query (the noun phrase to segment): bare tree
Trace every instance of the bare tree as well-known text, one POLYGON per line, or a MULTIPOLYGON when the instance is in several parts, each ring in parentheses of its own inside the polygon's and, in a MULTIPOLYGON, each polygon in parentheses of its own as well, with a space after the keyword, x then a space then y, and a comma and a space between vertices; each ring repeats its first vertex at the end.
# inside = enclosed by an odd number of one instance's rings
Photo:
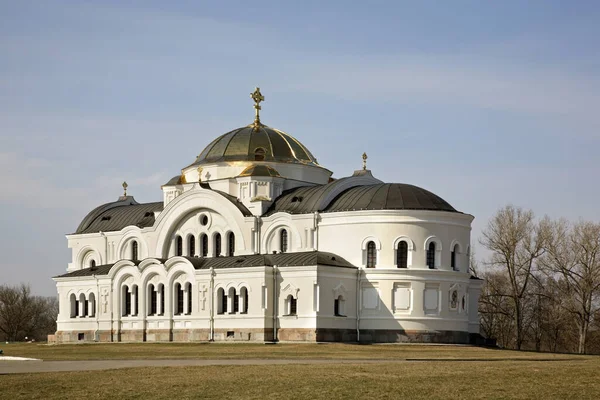
POLYGON ((599 310, 598 297, 600 293, 600 224, 585 221, 581 221, 573 225, 564 220, 553 223, 551 239, 547 244, 547 251, 540 261, 548 274, 557 278, 557 287, 563 300, 562 306, 575 317, 579 336, 578 353, 585 354, 587 337, 593 316, 599 310))
POLYGON ((549 222, 547 218, 537 223, 534 218, 534 213, 530 210, 526 211, 520 208, 508 205, 497 212, 488 223, 479 242, 492 252, 491 258, 487 264, 506 272, 509 282, 509 292, 505 294, 510 297, 512 301, 513 315, 516 332, 515 347, 520 350, 525 338, 523 321, 524 301, 536 260, 544 254, 545 244, 547 239, 549 222))
POLYGON ((505 274, 500 271, 485 271, 482 275, 484 282, 479 300, 480 325, 482 334, 486 337, 491 338, 495 338, 501 347, 513 347, 514 339, 514 307, 512 306, 511 297, 505 293, 510 292, 508 280, 505 274))
POLYGON ((47 298, 31 295, 31 291, 28 285, 23 284, 13 287, 4 285, 0 286, 0 333, 4 340, 15 341, 22 340, 26 337, 37 340, 44 339, 48 333, 54 332, 56 328, 55 321, 58 309, 58 301, 54 298, 47 298))

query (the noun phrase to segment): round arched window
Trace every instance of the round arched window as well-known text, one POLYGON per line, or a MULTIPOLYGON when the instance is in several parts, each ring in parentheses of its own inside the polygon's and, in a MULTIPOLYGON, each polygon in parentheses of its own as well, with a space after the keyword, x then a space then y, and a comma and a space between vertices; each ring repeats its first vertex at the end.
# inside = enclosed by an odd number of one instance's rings
POLYGON ((206 226, 208 223, 208 216, 206 214, 202 214, 200 218, 200 222, 202 226, 206 226))
POLYGON ((254 153, 255 159, 255 161, 264 161, 266 152, 265 148, 259 147, 257 148, 256 148, 254 153))

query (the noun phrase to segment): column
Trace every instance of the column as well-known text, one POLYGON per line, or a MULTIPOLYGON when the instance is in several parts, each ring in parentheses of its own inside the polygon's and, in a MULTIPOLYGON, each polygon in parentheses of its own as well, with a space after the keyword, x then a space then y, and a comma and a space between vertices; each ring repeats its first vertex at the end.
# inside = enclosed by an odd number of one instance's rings
POLYGON ((199 236, 200 237, 196 237, 195 244, 195 252, 196 256, 202 256, 201 249, 201 237, 199 236))
POLYGON ((78 314, 80 318, 84 318, 85 314, 85 300, 83 301, 82 302, 80 297, 79 306, 78 314))
POLYGON ((132 289, 130 296, 131 296, 131 314, 132 316, 137 315, 137 286, 133 286, 132 289))
POLYGON ((183 313, 184 315, 189 313, 188 306, 188 302, 189 292, 187 289, 187 285, 185 285, 184 288, 185 288, 183 292, 183 313))
POLYGON ((169 251, 168 250, 169 257, 171 257, 175 256, 177 246, 176 237, 173 237, 171 241, 171 245, 169 251))
POLYGON ((164 285, 158 285, 157 292, 157 314, 159 315, 163 314, 162 304, 163 304, 164 289, 164 285))
POLYGON ((239 296, 239 312, 242 313, 243 313, 246 308, 246 298, 247 290, 245 291, 240 291, 239 296))
POLYGON ((189 241, 187 237, 182 236, 182 255, 186 256, 189 255, 189 241))
POLYGON ((90 297, 88 301, 88 309, 87 316, 90 317, 94 317, 95 315, 95 297, 90 296, 90 297))

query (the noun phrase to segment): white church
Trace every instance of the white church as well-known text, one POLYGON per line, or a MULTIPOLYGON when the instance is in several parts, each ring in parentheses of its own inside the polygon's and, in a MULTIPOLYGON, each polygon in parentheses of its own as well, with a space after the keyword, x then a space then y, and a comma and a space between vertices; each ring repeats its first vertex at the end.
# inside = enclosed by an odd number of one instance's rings
POLYGON ((411 184, 381 182, 367 169, 365 153, 362 169, 336 180, 301 142, 286 133, 262 124, 259 113, 264 99, 258 88, 250 95, 255 103, 255 122, 217 137, 180 173, 162 186, 162 201, 142 204, 126 193, 116 201, 94 208, 67 239, 73 257, 65 274, 53 278, 57 285, 60 307, 56 333, 49 340, 59 343, 83 341, 118 342, 196 341, 411 342, 468 343, 479 331, 478 302, 482 281, 469 274, 469 250, 472 216, 458 211, 437 195, 411 184))

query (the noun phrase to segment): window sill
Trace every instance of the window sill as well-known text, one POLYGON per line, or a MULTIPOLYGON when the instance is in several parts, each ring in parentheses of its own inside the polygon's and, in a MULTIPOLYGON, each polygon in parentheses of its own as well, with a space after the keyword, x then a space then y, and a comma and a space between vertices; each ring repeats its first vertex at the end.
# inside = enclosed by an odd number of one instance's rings
POLYGON ((287 315, 283 315, 280 317, 287 319, 297 319, 298 317, 298 315, 296 314, 285 314, 287 315))
POLYGON ((347 316, 345 315, 336 315, 338 314, 334 315, 334 317, 339 318, 347 318, 347 316))

